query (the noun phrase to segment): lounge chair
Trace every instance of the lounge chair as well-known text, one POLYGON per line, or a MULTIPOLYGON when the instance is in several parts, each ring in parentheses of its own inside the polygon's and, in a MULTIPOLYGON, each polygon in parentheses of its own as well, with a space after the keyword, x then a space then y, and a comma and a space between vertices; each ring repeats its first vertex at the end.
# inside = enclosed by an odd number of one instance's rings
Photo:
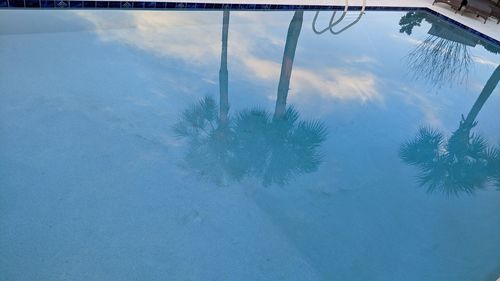
POLYGON ((497 20, 497 24, 500 24, 500 0, 497 0, 496 3, 496 5, 493 5, 492 1, 490 4, 491 12, 490 16, 496 18, 497 20))
POLYGON ((470 12, 475 13, 477 17, 480 17, 484 19, 484 23, 486 23, 487 19, 491 16, 496 18, 498 19, 497 24, 500 23, 500 8, 498 5, 499 1, 496 2, 496 5, 493 1, 487 0, 468 0, 467 2, 466 0, 465 8, 462 14, 465 12, 470 12))
POLYGON ((497 24, 499 24, 500 22, 500 8, 497 3, 497 6, 490 6, 491 8, 491 12, 490 16, 491 16, 497 19, 497 24))
POLYGON ((449 5, 458 12, 466 3, 466 0, 434 0, 433 5, 436 3, 444 3, 449 5))

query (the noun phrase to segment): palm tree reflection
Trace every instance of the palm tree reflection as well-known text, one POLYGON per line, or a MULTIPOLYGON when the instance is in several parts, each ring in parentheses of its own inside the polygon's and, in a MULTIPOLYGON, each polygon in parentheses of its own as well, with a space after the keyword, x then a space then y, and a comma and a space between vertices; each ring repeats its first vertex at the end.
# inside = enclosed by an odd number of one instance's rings
POLYGON ((407 56, 409 70, 413 70, 414 78, 419 79, 423 78, 434 87, 438 88, 447 84, 464 83, 467 79, 472 62, 472 58, 467 45, 432 35, 430 35, 412 51, 407 56))
POLYGON ((188 150, 185 156, 186 166, 198 172, 201 176, 211 178, 209 179, 219 185, 227 183, 228 179, 227 171, 231 160, 230 146, 231 146, 233 137, 231 129, 226 124, 217 113, 218 105, 212 97, 206 97, 184 111, 179 121, 174 125, 173 130, 177 137, 187 140, 188 144, 188 150))
POLYGON ((420 128, 415 138, 410 140, 403 144, 400 150, 400 157, 405 163, 416 166, 421 170, 418 176, 420 186, 427 186, 428 192, 438 191, 450 195, 463 193, 472 194, 475 190, 484 188, 488 182, 496 181, 497 186, 500 175, 500 148, 491 147, 482 135, 470 133, 477 124, 476 118, 485 103, 497 85, 500 79, 500 66, 498 66, 489 79, 467 116, 462 118, 458 129, 453 133, 449 139, 445 139, 442 133, 434 129, 427 127, 420 128))
POLYGON ((209 178, 218 185, 225 184, 229 178, 227 171, 231 161, 231 146, 233 142, 233 133, 230 127, 229 106, 228 83, 227 52, 229 24, 230 11, 224 9, 223 13, 221 63, 219 73, 219 104, 212 98, 207 96, 200 101, 184 111, 180 120, 174 126, 173 130, 177 137, 187 139, 189 144, 189 148, 185 158, 187 166, 195 170, 201 175, 209 178))
POLYGON ((484 46, 489 51, 495 53, 499 53, 500 49, 486 42, 482 41, 477 37, 462 29, 449 24, 442 23, 437 17, 423 12, 409 12, 401 18, 399 24, 401 33, 405 33, 411 35, 415 26, 420 26, 424 20, 432 25, 428 32, 428 36, 421 42, 417 46, 414 50, 410 52, 407 58, 408 68, 412 71, 414 79, 422 79, 434 87, 438 88, 444 85, 462 84, 467 80, 469 71, 472 64, 472 57, 469 50, 470 47, 474 47, 479 44, 484 46))
POLYGON ((476 45, 479 41, 468 33, 461 29, 450 25, 439 23, 438 19, 431 15, 419 12, 411 12, 404 15, 400 21, 400 32, 410 35, 414 26, 420 26, 421 22, 424 20, 432 24, 427 36, 414 50, 410 52, 407 58, 409 69, 413 71, 413 77, 416 79, 423 79, 435 87, 440 87, 448 83, 462 83, 467 79, 472 60, 468 47, 476 45))
POLYGON ((287 99, 295 52, 303 21, 303 11, 296 11, 291 22, 288 30, 276 101, 275 110, 273 114, 258 108, 244 110, 237 114, 233 121, 229 116, 228 90, 227 83, 227 27, 229 20, 229 12, 224 14, 221 65, 219 76, 220 86, 220 101, 218 105, 213 98, 207 97, 184 112, 180 120, 174 127, 175 134, 188 141, 189 147, 186 157, 186 161, 189 167, 218 184, 224 184, 229 178, 239 181, 247 177, 254 177, 260 179, 264 185, 278 184, 283 186, 296 174, 310 173, 316 170, 321 163, 322 159, 319 148, 326 138, 327 131, 323 123, 316 121, 302 121, 299 113, 293 106, 287 106, 287 99), (219 106, 219 114, 216 113, 219 106))
POLYGON ((240 179, 246 176, 254 176, 262 179, 263 185, 277 184, 282 185, 287 184, 294 174, 302 174, 316 171, 322 161, 322 157, 318 149, 327 137, 326 127, 319 121, 306 121, 300 120, 300 114, 292 107, 288 107, 280 119, 272 118, 270 113, 261 109, 246 110, 239 114, 235 122, 235 158, 241 164, 236 166, 235 177, 240 179))
POLYGON ((274 114, 272 115, 264 110, 258 109, 246 110, 239 115, 236 121, 237 148, 236 155, 244 159, 252 159, 247 166, 237 172, 237 176, 241 177, 246 174, 255 175, 262 178, 264 186, 275 183, 281 185, 286 184, 293 174, 300 174, 314 172, 323 160, 317 149, 326 138, 327 132, 325 127, 320 121, 301 121, 299 112, 292 106, 287 106, 287 100, 295 53, 303 22, 303 11, 296 11, 290 23, 287 34, 280 75, 274 114))

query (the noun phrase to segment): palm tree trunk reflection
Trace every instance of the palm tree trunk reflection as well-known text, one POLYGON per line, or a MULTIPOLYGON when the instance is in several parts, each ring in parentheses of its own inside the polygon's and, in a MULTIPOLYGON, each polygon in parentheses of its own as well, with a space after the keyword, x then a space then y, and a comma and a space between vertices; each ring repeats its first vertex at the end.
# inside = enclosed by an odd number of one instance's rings
POLYGON ((303 20, 303 11, 296 11, 290 23, 288 30, 284 53, 282 63, 280 76, 278 88, 277 98, 275 107, 274 118, 282 118, 285 113, 286 109, 287 99, 289 88, 290 81, 295 53, 298 41, 302 26, 303 20))
POLYGON ((224 10, 223 13, 222 38, 221 57, 221 61, 219 73, 219 107, 220 105, 219 114, 219 119, 222 124, 227 125, 228 119, 229 104, 228 89, 228 77, 227 58, 228 34, 230 13, 229 10, 224 10))
POLYGON ((500 80, 500 64, 490 77, 476 101, 463 122, 464 125, 468 127, 473 127, 476 118, 483 106, 490 96, 500 80))

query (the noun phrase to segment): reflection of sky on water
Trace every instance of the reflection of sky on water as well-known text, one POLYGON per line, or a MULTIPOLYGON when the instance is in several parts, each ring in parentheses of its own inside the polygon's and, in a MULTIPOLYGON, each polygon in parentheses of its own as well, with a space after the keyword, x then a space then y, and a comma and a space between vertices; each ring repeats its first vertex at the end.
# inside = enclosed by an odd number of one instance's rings
MULTIPOLYGON (((152 279, 167 276, 205 280, 206 276, 221 279, 260 280, 264 278, 304 280, 488 280, 499 274, 499 193, 488 188, 472 197, 429 196, 416 186, 415 170, 398 160, 398 147, 425 124, 450 134, 458 128, 461 116, 466 115, 500 60, 499 56, 486 51, 481 45, 469 49, 474 61, 466 84, 431 89, 424 81, 412 81, 406 67, 406 56, 425 39, 431 26, 425 22, 409 36, 399 33, 398 21, 405 13, 367 13, 358 24, 339 36, 315 35, 310 28, 314 13, 306 11, 294 61, 288 100, 305 120, 320 119, 328 128, 328 136, 320 148, 325 158, 318 171, 297 176, 285 186, 261 188, 261 182, 249 179, 220 188, 178 167, 186 144, 173 136, 171 129, 185 108, 207 95, 218 98, 222 12, 78 12, 56 13, 45 11, 2 11, 0 18, 0 180, 5 200, 3 222, 22 235, 0 229, 0 251, 18 255, 13 260, 0 259, 10 275, 27 278, 36 273, 55 281, 65 274, 78 280, 81 272, 100 277, 135 276, 129 269, 137 265, 140 276, 152 279), (20 272, 18 267, 27 256, 35 256, 32 271, 20 272), (54 258, 42 260, 56 248, 62 248, 54 258), (91 270, 97 262, 104 264, 103 269, 91 270), (18 241, 39 247, 19 246, 18 241)), ((228 53, 230 116, 254 106, 273 111, 288 26, 293 12, 236 12, 230 14, 228 53)), ((496 88, 478 115, 476 128, 492 145, 500 141, 500 90, 496 88)), ((322 12, 320 20, 328 21, 328 13, 322 12)))

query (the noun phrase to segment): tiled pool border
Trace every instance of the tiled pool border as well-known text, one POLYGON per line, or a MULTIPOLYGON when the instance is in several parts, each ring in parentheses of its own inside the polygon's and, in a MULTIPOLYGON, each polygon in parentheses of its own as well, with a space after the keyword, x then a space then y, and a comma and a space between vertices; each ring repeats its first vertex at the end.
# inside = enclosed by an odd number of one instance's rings
MULTIPOLYGON (((105 9, 125 9, 148 10, 220 10, 224 9, 237 10, 246 10, 251 11, 256 10, 260 11, 265 10, 296 10, 300 9, 307 10, 343 10, 344 6, 330 5, 294 5, 272 4, 244 4, 214 3, 165 2, 137 1, 102 1, 48 0, 0 0, 0 9, 92 9, 96 10, 105 9)), ((500 41, 499 41, 476 30, 454 20, 440 13, 426 7, 399 7, 393 6, 389 7, 381 6, 367 6, 365 10, 370 11, 424 11, 469 31, 470 32, 493 44, 500 46, 500 41)), ((349 10, 360 10, 361 7, 352 6, 349 10)))

